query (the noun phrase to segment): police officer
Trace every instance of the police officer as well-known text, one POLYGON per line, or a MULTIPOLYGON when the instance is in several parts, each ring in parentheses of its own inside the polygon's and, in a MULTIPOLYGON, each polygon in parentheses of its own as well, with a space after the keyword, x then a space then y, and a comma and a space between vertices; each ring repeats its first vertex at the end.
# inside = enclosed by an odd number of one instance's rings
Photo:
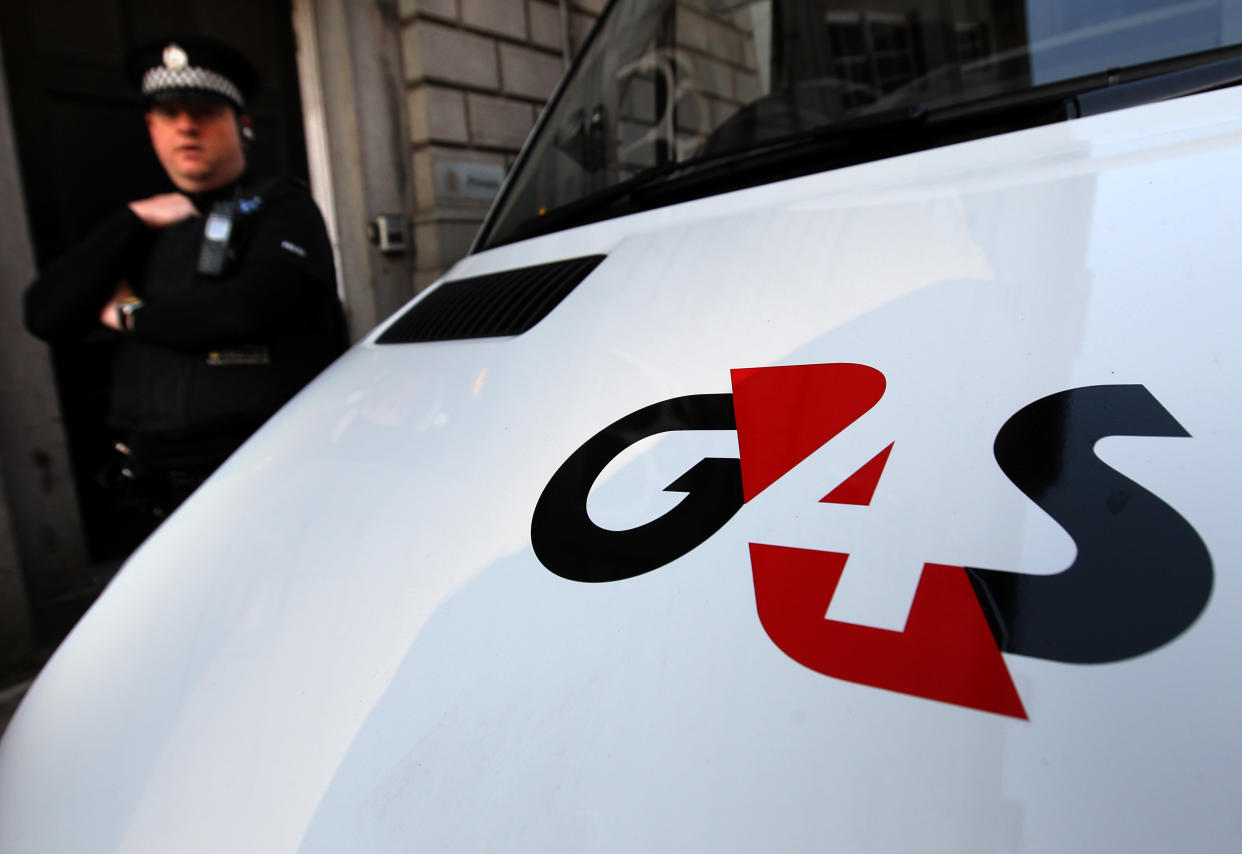
POLYGON ((205 37, 166 39, 133 52, 126 69, 146 101, 146 123, 155 153, 177 191, 131 202, 107 218, 91 235, 44 271, 25 293, 25 322, 32 334, 51 342, 81 338, 105 325, 119 336, 113 358, 108 422, 121 436, 125 476, 135 481, 156 520, 171 511, 265 420, 344 349, 346 338, 329 241, 319 210, 300 184, 288 179, 260 180, 246 171, 246 149, 254 130, 245 105, 257 81, 251 63, 229 46, 205 37))

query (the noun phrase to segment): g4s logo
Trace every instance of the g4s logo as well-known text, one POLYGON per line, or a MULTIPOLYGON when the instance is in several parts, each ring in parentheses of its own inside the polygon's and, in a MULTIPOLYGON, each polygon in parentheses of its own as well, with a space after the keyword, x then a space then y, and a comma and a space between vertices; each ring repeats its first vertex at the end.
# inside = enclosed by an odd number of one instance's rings
MULTIPOLYGON (((1040 576, 990 568, 925 563, 904 632, 825 619, 849 554, 752 543, 750 553, 758 615, 771 640, 790 657, 823 675, 1020 718, 1027 717, 1001 653, 1079 664, 1112 662, 1142 654, 1173 640, 1197 618, 1209 598, 1214 575, 1208 550, 1192 525, 1161 499, 1102 462, 1092 450, 1099 439, 1115 435, 1185 437, 1189 435, 1143 385, 1100 385, 1062 391, 1028 404, 1005 422, 992 445, 997 464, 1010 481, 1067 532, 1077 546, 1076 560, 1062 573, 1040 576)), ((880 371, 855 363, 733 370, 733 394, 690 395, 654 403, 605 427, 570 456, 549 481, 535 509, 531 532, 535 553, 547 569, 569 580, 600 583, 626 579, 654 570, 690 552, 722 527, 738 509, 871 409, 884 395, 886 383, 880 371), (737 430, 741 458, 704 458, 666 488, 688 496, 664 516, 626 532, 602 529, 587 516, 586 497, 605 465, 640 439, 673 430, 737 430)), ((891 444, 821 499, 826 502, 868 505, 888 462, 891 444)))

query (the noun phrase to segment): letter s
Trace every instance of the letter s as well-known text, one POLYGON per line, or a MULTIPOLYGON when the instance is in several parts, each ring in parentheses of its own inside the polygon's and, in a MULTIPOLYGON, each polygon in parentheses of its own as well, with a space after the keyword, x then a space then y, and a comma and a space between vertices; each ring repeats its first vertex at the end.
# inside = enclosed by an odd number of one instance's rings
POLYGON ((1095 442, 1107 436, 1190 436, 1146 388, 1140 385, 1101 385, 1062 391, 1030 404, 1011 417, 998 434, 994 448, 996 460, 1010 480, 1069 533, 1079 549, 1074 564, 1059 574, 1040 576, 986 569, 968 569, 978 597, 1002 651, 1043 659, 1082 664, 1118 661, 1142 654, 1171 641, 1190 626, 1206 606, 1213 584, 1213 565, 1205 544, 1189 522, 1153 493, 1106 465, 1094 452, 1095 442))

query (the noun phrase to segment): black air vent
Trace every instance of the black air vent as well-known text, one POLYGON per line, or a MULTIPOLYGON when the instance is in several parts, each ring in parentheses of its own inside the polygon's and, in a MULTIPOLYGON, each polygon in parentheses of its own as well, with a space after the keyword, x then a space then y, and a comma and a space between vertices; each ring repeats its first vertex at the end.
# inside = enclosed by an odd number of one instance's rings
POLYGON ((377 340, 378 344, 412 343, 520 335, 539 322, 594 270, 605 256, 595 255, 446 282, 396 320, 377 340))

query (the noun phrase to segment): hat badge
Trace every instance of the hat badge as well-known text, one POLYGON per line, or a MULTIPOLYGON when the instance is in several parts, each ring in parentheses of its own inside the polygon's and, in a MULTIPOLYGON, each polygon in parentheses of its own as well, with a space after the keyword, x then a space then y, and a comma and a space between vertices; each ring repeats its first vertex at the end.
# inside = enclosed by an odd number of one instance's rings
POLYGON ((164 67, 170 70, 180 70, 185 68, 188 63, 188 58, 186 52, 179 46, 174 43, 171 43, 163 49, 162 56, 164 67))

